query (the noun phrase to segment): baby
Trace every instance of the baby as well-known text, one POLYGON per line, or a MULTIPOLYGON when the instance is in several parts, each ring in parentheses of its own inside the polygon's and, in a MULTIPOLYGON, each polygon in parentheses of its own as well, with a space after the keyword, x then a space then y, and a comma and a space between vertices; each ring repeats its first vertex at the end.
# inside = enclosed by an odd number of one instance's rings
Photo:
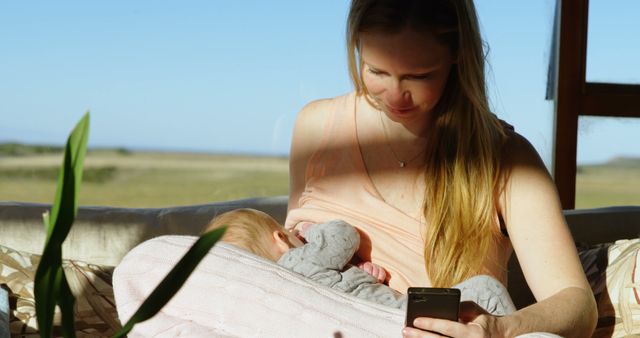
MULTIPOLYGON (((227 225, 227 229, 221 240, 239 247, 264 258, 271 260, 284 267, 309 278, 321 284, 353 295, 357 297, 392 307, 401 308, 406 307, 406 296, 392 289, 367 272, 349 263, 360 246, 360 238, 356 229, 346 222, 338 220, 307 226, 304 232, 304 244, 297 232, 284 229, 278 222, 266 213, 252 209, 237 209, 217 216, 206 227, 205 232, 227 225)), ((488 276, 475 276, 453 287, 461 289, 461 300, 472 300, 489 312, 496 314, 506 314, 515 310, 506 290, 499 282, 488 276)))

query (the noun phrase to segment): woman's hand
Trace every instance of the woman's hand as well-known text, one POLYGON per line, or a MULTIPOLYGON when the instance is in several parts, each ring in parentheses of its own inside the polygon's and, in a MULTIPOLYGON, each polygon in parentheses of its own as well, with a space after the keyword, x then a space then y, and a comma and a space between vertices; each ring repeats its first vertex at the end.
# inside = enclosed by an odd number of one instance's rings
POLYGON ((357 263, 357 267, 363 270, 377 279, 379 283, 384 283, 387 277, 387 274, 385 269, 378 265, 368 261, 364 262, 357 263))
POLYGON ((494 337, 483 324, 476 322, 462 323, 439 319, 422 317, 415 319, 414 324, 415 328, 405 327, 402 332, 404 338, 411 338, 446 337, 463 337, 476 338, 494 337))
POLYGON ((408 338, 421 337, 468 337, 472 338, 501 337, 502 335, 496 328, 496 317, 492 316, 479 306, 473 302, 465 302, 460 303, 459 323, 447 320, 422 317, 416 319, 413 324, 416 328, 405 327, 402 332, 404 337, 408 338))

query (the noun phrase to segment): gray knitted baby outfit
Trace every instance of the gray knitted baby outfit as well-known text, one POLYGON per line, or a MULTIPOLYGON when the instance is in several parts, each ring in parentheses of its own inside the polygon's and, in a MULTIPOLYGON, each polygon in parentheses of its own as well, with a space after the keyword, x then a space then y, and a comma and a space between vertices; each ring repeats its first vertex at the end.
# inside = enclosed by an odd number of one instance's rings
POLYGON ((406 299, 403 295, 384 284, 378 282, 377 279, 358 267, 348 264, 359 247, 360 241, 359 234, 352 225, 340 220, 334 220, 329 222, 312 226, 305 234, 306 244, 301 247, 292 249, 287 252, 278 260, 278 264, 295 272, 303 275, 321 284, 371 301, 398 308, 402 307, 406 299))
MULTIPOLYGON (((377 279, 358 267, 348 264, 359 247, 360 239, 358 232, 353 226, 341 220, 334 220, 329 222, 314 225, 305 234, 306 244, 301 247, 291 249, 280 258, 277 263, 282 266, 311 279, 319 283, 366 300, 398 308, 404 308, 406 304, 406 296, 377 281, 377 279)), ((469 300, 474 301, 491 313, 499 315, 512 313, 515 309, 504 286, 490 276, 475 276, 453 287, 461 289, 461 300, 469 300)))

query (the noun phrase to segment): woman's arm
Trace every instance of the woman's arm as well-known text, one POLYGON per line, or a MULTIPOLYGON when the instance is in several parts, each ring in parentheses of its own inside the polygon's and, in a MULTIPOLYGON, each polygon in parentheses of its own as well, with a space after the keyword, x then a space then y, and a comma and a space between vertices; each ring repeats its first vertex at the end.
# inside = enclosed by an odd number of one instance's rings
POLYGON ((305 187, 305 175, 307 164, 311 156, 319 147, 324 128, 329 111, 328 106, 332 100, 329 99, 314 101, 306 105, 299 113, 295 124, 290 151, 289 168, 289 191, 288 210, 297 208, 299 199, 305 187))
POLYGON ((594 298, 578 257, 574 242, 562 213, 562 209, 555 186, 533 146, 521 136, 514 134, 508 154, 512 154, 511 162, 513 166, 500 202, 500 207, 510 238, 528 284, 538 302, 509 316, 497 319, 496 323, 505 336, 514 336, 523 332, 541 331, 555 333, 565 337, 586 337, 591 335, 597 320, 597 312, 594 298))
MULTIPOLYGON (((555 186, 534 148, 522 136, 514 135, 508 149, 505 153, 512 157, 507 159, 512 167, 499 202, 499 210, 505 221, 509 236, 528 284, 538 302, 505 317, 497 317, 486 314, 466 316, 472 323, 458 323, 428 318, 420 318, 416 320, 416 326, 424 330, 430 330, 453 337, 514 337, 524 333, 537 332, 555 333, 563 337, 590 337, 597 322, 597 313, 595 301, 578 258, 574 242, 566 224, 555 186)), ((405 328, 404 337, 431 337, 427 332, 405 328)))

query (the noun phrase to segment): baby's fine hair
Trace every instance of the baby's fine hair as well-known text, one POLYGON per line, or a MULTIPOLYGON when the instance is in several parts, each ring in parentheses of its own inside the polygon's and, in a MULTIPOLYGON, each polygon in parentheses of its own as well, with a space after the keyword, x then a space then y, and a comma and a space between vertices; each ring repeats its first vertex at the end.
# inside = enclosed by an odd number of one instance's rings
POLYGON ((277 260, 273 253, 272 234, 275 231, 283 228, 277 221, 267 214, 258 210, 246 208, 242 208, 226 212, 215 217, 207 226, 203 232, 207 232, 224 226, 228 226, 221 240, 222 241, 237 246, 254 254, 273 261, 277 260))

